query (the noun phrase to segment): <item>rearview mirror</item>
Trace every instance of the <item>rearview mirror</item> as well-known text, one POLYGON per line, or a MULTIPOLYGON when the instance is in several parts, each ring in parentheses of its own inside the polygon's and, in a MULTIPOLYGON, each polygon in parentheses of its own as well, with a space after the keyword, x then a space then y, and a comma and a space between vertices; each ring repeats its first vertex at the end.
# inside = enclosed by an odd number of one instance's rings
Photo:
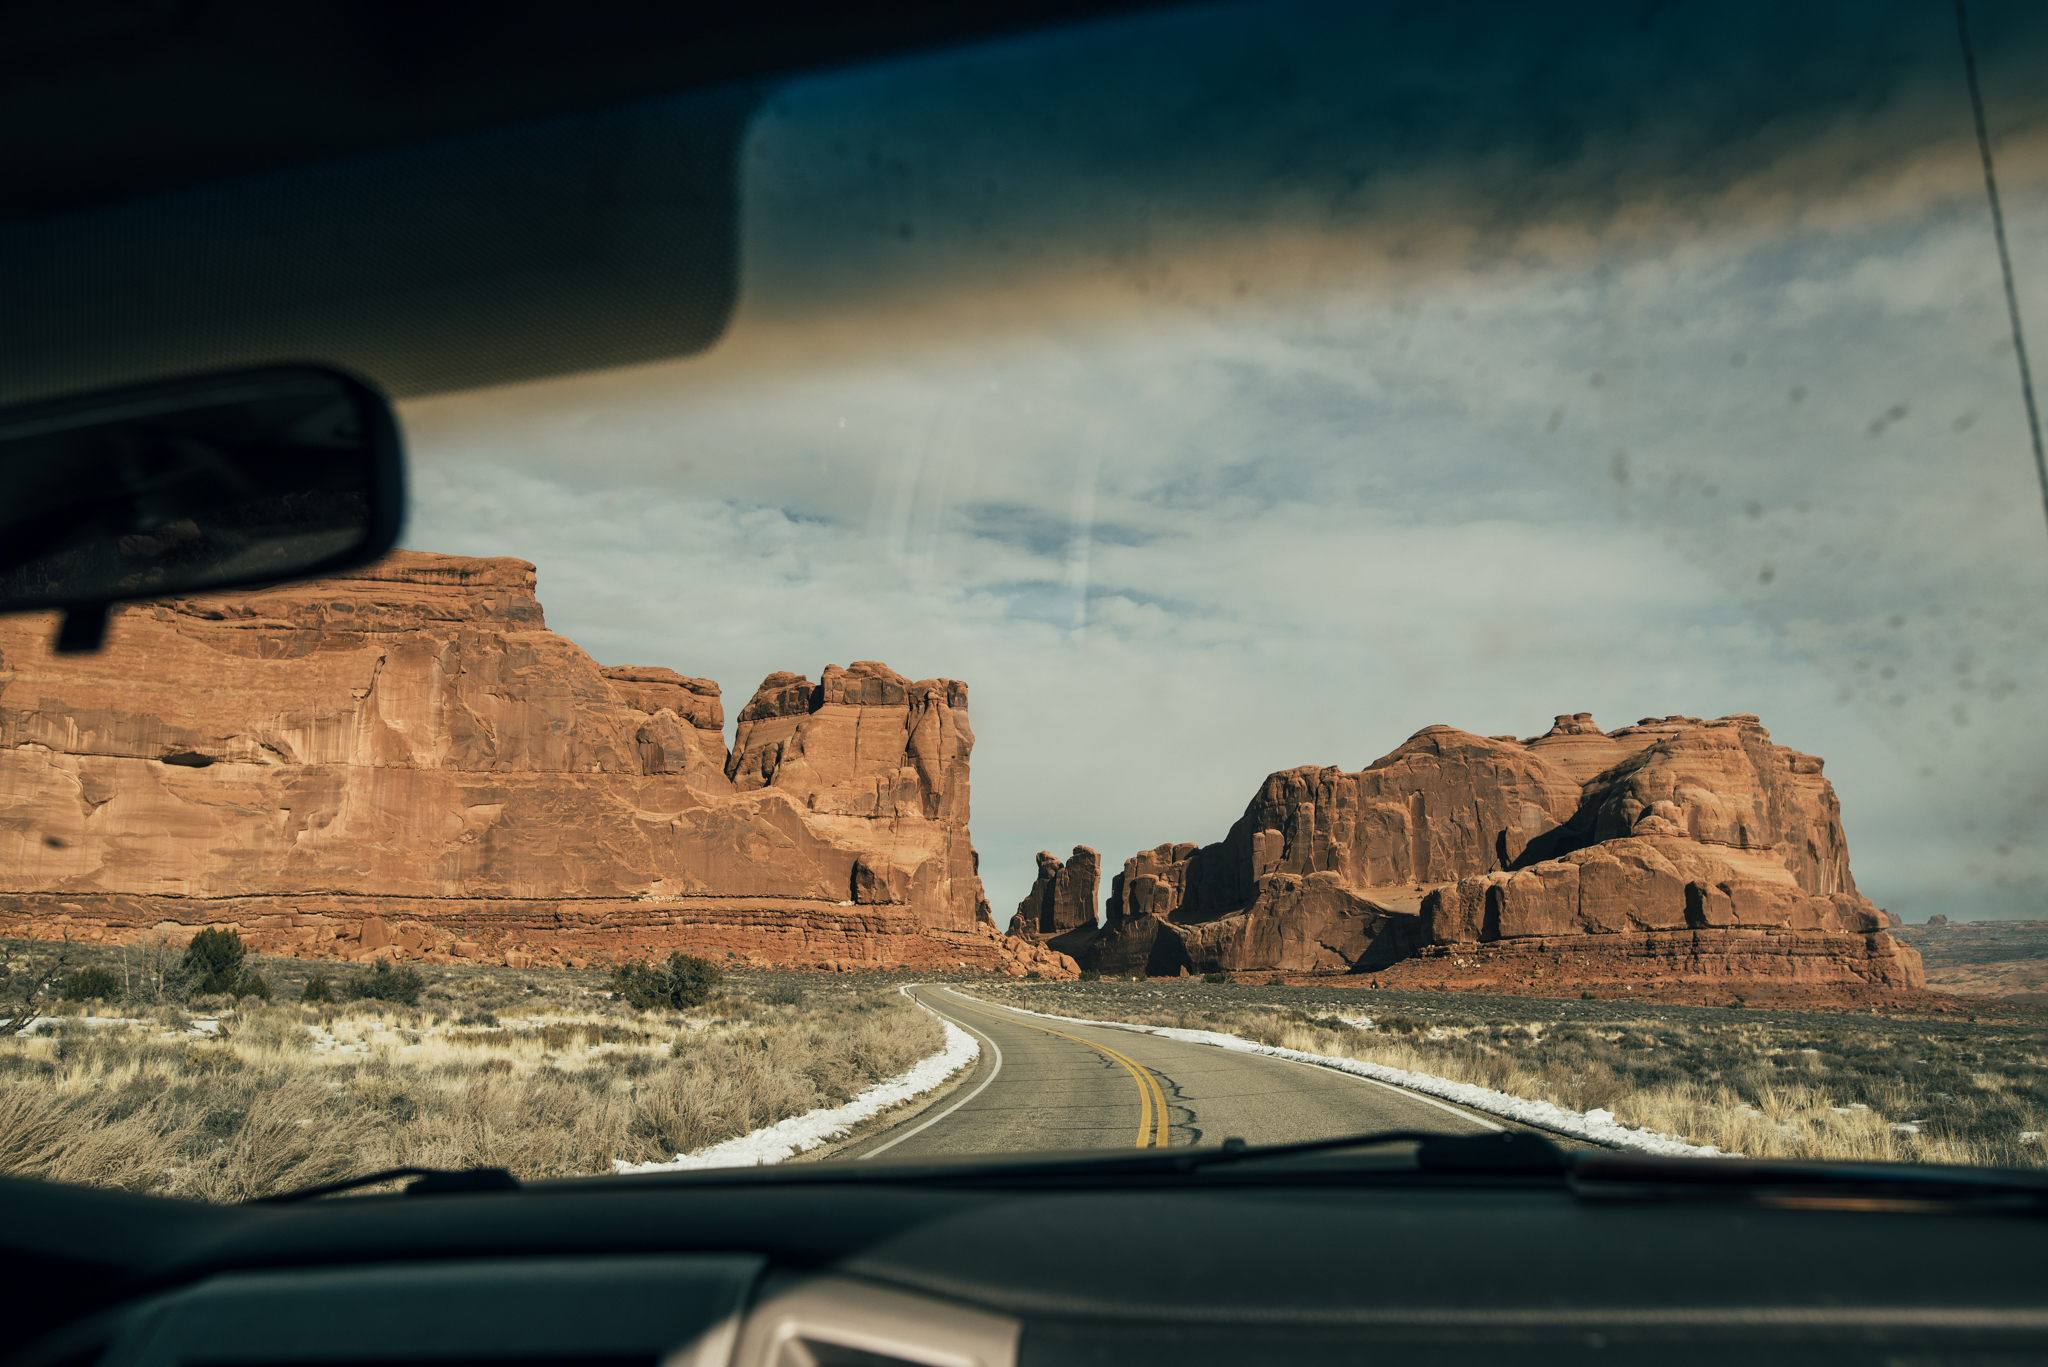
POLYGON ((381 557, 397 539, 403 512, 403 462, 395 420, 385 399, 364 382, 334 369, 288 365, 222 373, 66 398, 0 411, 0 611, 60 608, 66 612, 56 647, 60 652, 98 649, 112 602, 226 589, 335 572, 381 557))

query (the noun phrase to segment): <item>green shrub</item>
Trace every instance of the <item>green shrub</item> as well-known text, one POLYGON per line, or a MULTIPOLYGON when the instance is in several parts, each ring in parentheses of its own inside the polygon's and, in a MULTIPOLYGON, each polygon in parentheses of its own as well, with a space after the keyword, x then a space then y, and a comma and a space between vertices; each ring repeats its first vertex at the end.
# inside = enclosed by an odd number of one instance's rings
POLYGON ((63 999, 71 1001, 100 1000, 117 1000, 125 993, 121 978, 105 968, 94 966, 76 970, 66 978, 62 992, 63 999))
POLYGON ((1079 976, 1078 981, 1085 982, 1096 982, 1101 980, 1101 976, 1100 972, 1092 970, 1083 970, 1079 976))
POLYGON ((332 1003, 336 1001, 332 980, 326 974, 314 974, 308 978, 303 988, 300 1000, 305 1003, 332 1003))
POLYGON ((182 960, 172 975, 179 990, 190 996, 234 994, 243 979, 242 967, 246 949, 237 931, 210 928, 201 931, 189 942, 182 960))
POLYGON ((611 989, 637 1010, 670 1009, 684 1010, 699 1006, 709 999, 712 989, 724 981, 723 970, 709 960, 677 951, 671 954, 664 965, 653 966, 641 960, 614 967, 611 979, 611 989))
POLYGON ((1226 984, 1232 981, 1230 973, 1226 971, 1218 971, 1204 974, 1201 980, 1206 984, 1226 984))
POLYGON ((266 979, 253 970, 242 974, 233 991, 237 999, 249 998, 253 997, 267 1002, 271 999, 272 993, 266 979))
POLYGON ((1030 970, 1025 975, 1026 980, 1037 981, 1042 980, 1042 973, 1037 970, 1030 970))
POLYGON ((386 960, 377 960, 369 974, 350 978, 340 985, 341 998, 348 1001, 370 999, 386 1001, 408 1006, 416 1005, 425 984, 418 971, 410 967, 394 970, 386 960))

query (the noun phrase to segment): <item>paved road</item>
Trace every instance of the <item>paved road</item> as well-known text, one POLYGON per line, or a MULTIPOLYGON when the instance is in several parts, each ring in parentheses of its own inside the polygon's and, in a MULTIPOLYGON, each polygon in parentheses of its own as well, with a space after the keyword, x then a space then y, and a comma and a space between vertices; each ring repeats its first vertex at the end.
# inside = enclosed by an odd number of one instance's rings
POLYGON ((1473 1134, 1501 1126, 1455 1106, 1334 1070, 1123 1031, 1034 1017, 946 988, 912 988, 919 1002, 980 1038, 983 1053, 972 1076, 937 1105, 835 1155, 844 1160, 888 1155, 892 1160, 960 1154, 1218 1144, 1227 1137, 1240 1137, 1253 1144, 1280 1143, 1399 1128, 1473 1134))

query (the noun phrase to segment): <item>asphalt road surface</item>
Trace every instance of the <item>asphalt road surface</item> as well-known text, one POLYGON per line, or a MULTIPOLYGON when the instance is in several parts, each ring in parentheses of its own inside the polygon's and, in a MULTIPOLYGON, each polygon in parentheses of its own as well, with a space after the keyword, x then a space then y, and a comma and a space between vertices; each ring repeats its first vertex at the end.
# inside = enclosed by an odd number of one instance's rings
POLYGON ((925 1006, 980 1038, 983 1052, 972 1076, 939 1103, 835 1155, 841 1160, 878 1157, 904 1161, 945 1155, 1217 1144, 1233 1136, 1254 1144, 1282 1143, 1396 1129, 1472 1134, 1503 1128, 1494 1121, 1449 1104, 1335 1070, 1115 1029, 1073 1024, 1019 1012, 947 988, 915 987, 911 993, 925 1006))

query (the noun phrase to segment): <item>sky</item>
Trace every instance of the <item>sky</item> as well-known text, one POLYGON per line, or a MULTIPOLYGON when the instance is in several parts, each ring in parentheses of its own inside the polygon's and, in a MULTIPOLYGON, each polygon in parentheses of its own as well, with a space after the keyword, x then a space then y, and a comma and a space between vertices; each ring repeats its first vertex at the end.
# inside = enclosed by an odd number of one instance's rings
MULTIPOLYGON (((740 303, 716 347, 678 360, 403 403, 413 474, 410 548, 533 560, 549 623, 607 664, 663 665, 721 681, 732 716, 767 672, 878 658, 911 677, 958 677, 972 686, 974 837, 1000 920, 1029 889, 1035 850, 1095 846, 1112 872, 1141 847, 1221 838, 1268 772, 1305 763, 1359 769, 1429 724, 1534 736, 1558 713, 1588 711, 1609 730, 1647 715, 1757 712, 1780 742, 1827 757, 1863 890, 1905 919, 2043 917, 2048 888, 2048 538, 1949 6, 1597 6, 1456 11, 1294 4, 1197 8, 802 79, 766 93, 740 150, 740 303)), ((2048 109, 2028 74, 2044 31, 2023 6, 1973 5, 2022 308, 2048 346, 2048 109)))

